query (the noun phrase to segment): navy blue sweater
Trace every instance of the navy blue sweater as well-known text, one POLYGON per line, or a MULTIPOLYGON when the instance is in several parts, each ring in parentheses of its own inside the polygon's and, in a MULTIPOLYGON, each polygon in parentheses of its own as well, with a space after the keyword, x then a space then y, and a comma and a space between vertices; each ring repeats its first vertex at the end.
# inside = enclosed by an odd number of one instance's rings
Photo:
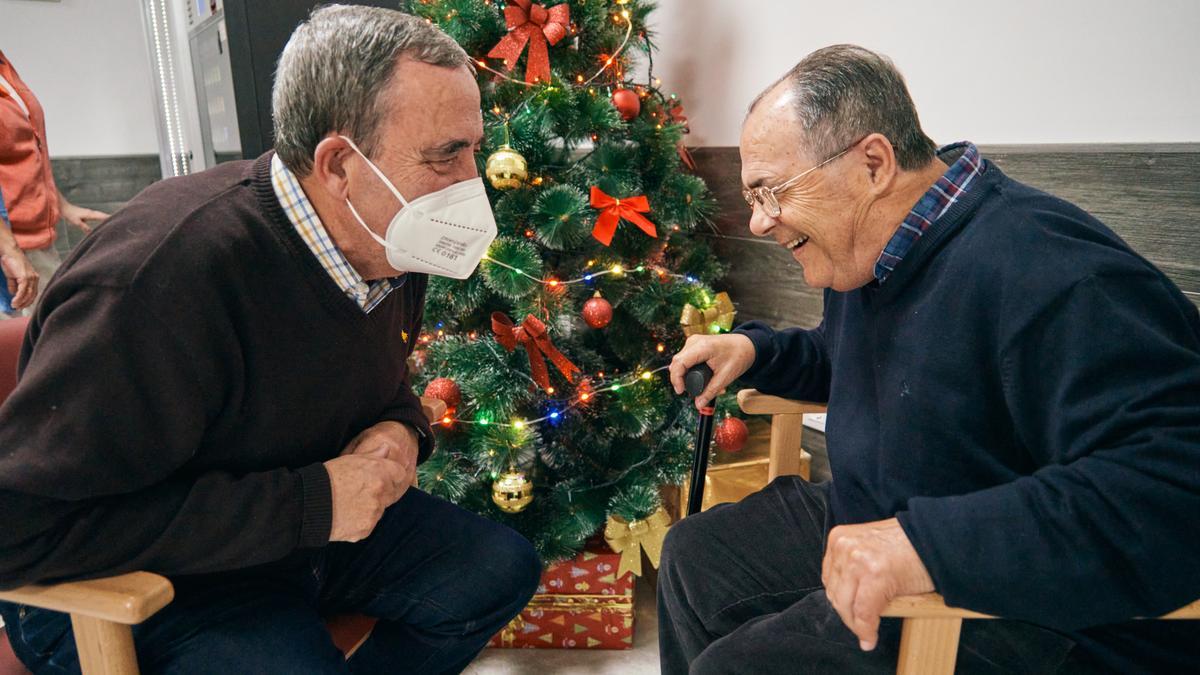
POLYGON ((833 477, 832 509, 838 525, 897 517, 941 593, 954 605, 1039 624, 1070 634, 1096 663, 1125 671, 1195 668, 1200 664, 1200 622, 1127 622, 1130 617, 1160 615, 1200 597, 1200 316, 1170 280, 1102 224, 1075 206, 1012 180, 989 162, 980 181, 921 237, 887 282, 844 293, 826 292, 824 321, 815 329, 774 330, 756 321, 740 327, 756 347, 756 362, 742 380, 768 394, 828 402, 827 440, 833 477))

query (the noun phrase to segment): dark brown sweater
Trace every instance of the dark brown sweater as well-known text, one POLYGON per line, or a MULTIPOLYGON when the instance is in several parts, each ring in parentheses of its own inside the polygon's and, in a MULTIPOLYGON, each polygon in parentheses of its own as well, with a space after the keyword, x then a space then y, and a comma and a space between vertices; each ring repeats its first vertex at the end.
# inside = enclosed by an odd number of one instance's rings
MULTIPOLYGON (((230 163, 190 177, 165 180, 148 188, 82 243, 51 281, 25 339, 19 385, 0 410, 0 589, 38 581, 106 575, 141 569, 167 574, 209 573, 268 563, 329 541, 332 495, 324 466, 361 430, 384 419, 409 423, 431 436, 407 377, 405 361, 419 332, 427 277, 413 274, 368 315, 340 291, 297 234, 277 202, 269 179, 269 154, 252 161, 230 163)), ((432 447, 424 440, 420 459, 427 457, 432 447)))

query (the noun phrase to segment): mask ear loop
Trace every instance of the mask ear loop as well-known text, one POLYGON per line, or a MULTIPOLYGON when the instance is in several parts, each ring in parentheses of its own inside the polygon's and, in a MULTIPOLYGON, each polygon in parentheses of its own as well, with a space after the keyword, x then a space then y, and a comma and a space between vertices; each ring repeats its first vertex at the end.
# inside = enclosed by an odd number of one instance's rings
POLYGON ((348 198, 345 201, 349 209, 356 220, 360 225, 374 240, 387 249, 393 249, 392 245, 369 228, 361 217, 348 198))
POLYGON ((365 154, 360 150, 353 140, 340 134, 339 138, 345 140, 354 151, 361 156, 371 169, 381 180, 404 207, 408 207, 409 204, 391 182, 373 162, 367 158, 365 154))
MULTIPOLYGON (((405 208, 408 208, 408 203, 377 166, 362 153, 353 140, 343 135, 338 135, 341 139, 345 140, 349 145, 366 163, 405 208)), ((345 202, 355 219, 366 232, 380 245, 388 249, 394 249, 393 245, 370 229, 347 197, 345 202)))

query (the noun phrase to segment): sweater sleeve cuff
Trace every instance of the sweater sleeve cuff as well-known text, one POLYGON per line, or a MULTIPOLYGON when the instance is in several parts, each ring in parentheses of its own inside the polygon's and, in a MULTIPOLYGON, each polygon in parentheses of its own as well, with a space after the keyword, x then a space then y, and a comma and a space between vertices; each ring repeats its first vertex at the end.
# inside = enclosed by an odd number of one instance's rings
POLYGON ((740 380, 748 384, 754 385, 754 380, 766 370, 766 366, 773 361, 776 354, 776 347, 773 340, 774 330, 761 321, 752 321, 738 326, 731 332, 749 337, 755 348, 755 360, 752 366, 741 376, 740 380))
POLYGON ((380 421, 395 421, 412 427, 418 438, 418 464, 423 463, 431 454, 434 448, 433 433, 429 421, 421 411, 405 408, 401 408, 384 415, 380 421))
POLYGON ((976 599, 963 594, 956 583, 955 566, 963 566, 964 560, 946 560, 944 529, 949 531, 954 515, 941 511, 931 498, 913 498, 908 501, 907 510, 896 512, 895 517, 921 560, 934 584, 935 590, 943 596, 947 602, 962 607, 976 599))
POLYGON ((302 494, 302 516, 298 548, 312 548, 323 547, 329 543, 332 525, 332 492, 328 473, 323 463, 316 463, 299 469, 302 494))

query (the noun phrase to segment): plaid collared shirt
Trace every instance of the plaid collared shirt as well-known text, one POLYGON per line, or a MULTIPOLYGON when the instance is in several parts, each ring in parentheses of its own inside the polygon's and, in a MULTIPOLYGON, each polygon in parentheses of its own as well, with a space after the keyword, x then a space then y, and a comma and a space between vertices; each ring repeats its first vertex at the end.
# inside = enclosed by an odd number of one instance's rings
POLYGON ((298 233, 322 266, 340 289, 363 309, 364 313, 368 313, 393 291, 404 284, 406 275, 378 280, 369 283, 353 268, 330 237, 293 173, 284 165, 278 156, 272 156, 271 171, 274 192, 281 206, 298 233))
POLYGON ((982 169, 981 159, 977 147, 969 142, 963 141, 938 149, 939 156, 961 149, 962 153, 930 189, 918 200, 885 247, 875 265, 874 274, 879 284, 884 283, 896 267, 924 232, 948 210, 969 188, 982 169))

